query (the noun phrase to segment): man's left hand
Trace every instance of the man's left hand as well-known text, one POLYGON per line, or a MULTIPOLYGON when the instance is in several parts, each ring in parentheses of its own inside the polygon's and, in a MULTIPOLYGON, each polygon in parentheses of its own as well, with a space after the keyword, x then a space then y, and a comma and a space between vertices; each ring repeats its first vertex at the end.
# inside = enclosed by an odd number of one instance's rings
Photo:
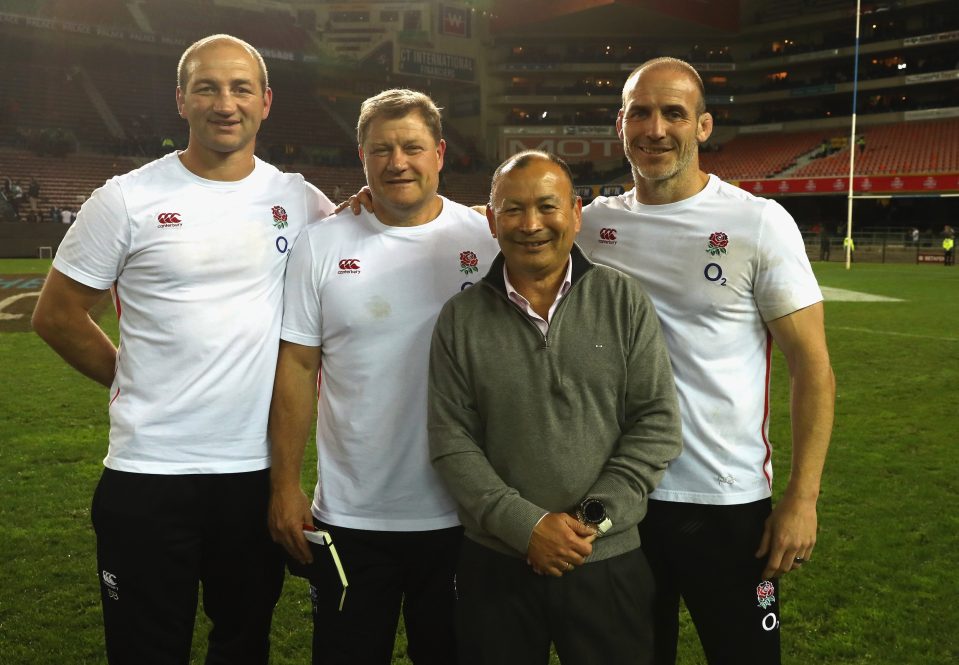
POLYGON ((369 212, 373 212, 373 205, 371 191, 368 185, 364 185, 356 194, 350 196, 349 199, 338 204, 334 210, 334 215, 349 207, 351 211, 354 215, 359 215, 363 207, 369 212))
POLYGON ((786 495, 776 505, 766 521, 762 540, 755 556, 759 558, 768 555, 767 563, 763 573, 763 580, 778 577, 797 569, 810 560, 816 543, 817 523, 816 500, 799 498, 786 495))

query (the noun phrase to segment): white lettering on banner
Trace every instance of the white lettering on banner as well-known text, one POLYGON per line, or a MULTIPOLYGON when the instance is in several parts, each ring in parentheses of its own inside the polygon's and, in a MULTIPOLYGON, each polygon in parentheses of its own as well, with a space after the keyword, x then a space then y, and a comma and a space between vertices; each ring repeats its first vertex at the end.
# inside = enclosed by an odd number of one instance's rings
POLYGON ((547 151, 566 159, 609 159, 621 154, 621 144, 619 139, 559 139, 548 137, 528 137, 524 138, 509 138, 506 142, 506 155, 512 155, 525 150, 531 149, 547 151))
POLYGON ((903 45, 907 47, 938 42, 953 41, 959 39, 959 31, 950 31, 952 32, 937 33, 903 39, 903 45))
POLYGON ((96 26, 95 31, 98 36, 112 37, 120 39, 125 37, 126 35, 125 31, 118 29, 99 26, 96 26))
POLYGON ((30 17, 24 18, 24 23, 30 26, 35 27, 48 28, 52 28, 56 27, 56 22, 51 19, 43 19, 30 17))

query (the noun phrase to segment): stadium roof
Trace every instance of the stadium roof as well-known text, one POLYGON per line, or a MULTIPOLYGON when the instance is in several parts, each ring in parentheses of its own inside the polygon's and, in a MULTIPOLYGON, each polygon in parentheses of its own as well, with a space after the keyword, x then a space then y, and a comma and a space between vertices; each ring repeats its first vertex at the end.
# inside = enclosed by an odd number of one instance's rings
POLYGON ((733 33, 740 28, 740 0, 521 0, 495 0, 492 11, 496 17, 492 26, 494 32, 510 32, 535 25, 537 35, 553 32, 558 36, 636 36, 669 34, 671 38, 715 36, 718 31, 733 33))

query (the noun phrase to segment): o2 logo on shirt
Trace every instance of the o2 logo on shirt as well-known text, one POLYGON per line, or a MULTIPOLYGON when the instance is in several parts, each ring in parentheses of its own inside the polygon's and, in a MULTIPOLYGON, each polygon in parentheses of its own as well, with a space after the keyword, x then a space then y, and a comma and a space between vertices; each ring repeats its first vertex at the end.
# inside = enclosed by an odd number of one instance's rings
POLYGON ((712 262, 706 265, 703 272, 705 278, 709 281, 717 284, 721 286, 726 286, 727 281, 723 274, 723 269, 719 264, 712 262))
POLYGON ((277 236, 275 243, 276 248, 279 253, 283 254, 287 253, 288 249, 288 243, 287 239, 283 236, 277 236))

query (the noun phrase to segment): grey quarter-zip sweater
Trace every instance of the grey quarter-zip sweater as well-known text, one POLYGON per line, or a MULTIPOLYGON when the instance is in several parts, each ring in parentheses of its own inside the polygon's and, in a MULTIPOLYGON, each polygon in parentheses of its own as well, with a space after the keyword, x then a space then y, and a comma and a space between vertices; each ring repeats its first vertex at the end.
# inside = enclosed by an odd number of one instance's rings
POLYGON ((507 298, 503 274, 504 255, 498 255, 484 279, 453 297, 442 309, 433 332, 430 361, 428 425, 431 460, 457 504, 467 537, 501 553, 525 558, 532 530, 546 512, 572 512, 584 497, 602 499, 614 526, 593 544, 592 562, 634 550, 640 543, 637 525, 646 512, 647 497, 662 476, 667 464, 681 453, 681 431, 677 400, 668 354, 653 305, 637 280, 616 270, 590 263, 576 245, 572 246, 572 287, 558 304, 546 335, 507 298))

